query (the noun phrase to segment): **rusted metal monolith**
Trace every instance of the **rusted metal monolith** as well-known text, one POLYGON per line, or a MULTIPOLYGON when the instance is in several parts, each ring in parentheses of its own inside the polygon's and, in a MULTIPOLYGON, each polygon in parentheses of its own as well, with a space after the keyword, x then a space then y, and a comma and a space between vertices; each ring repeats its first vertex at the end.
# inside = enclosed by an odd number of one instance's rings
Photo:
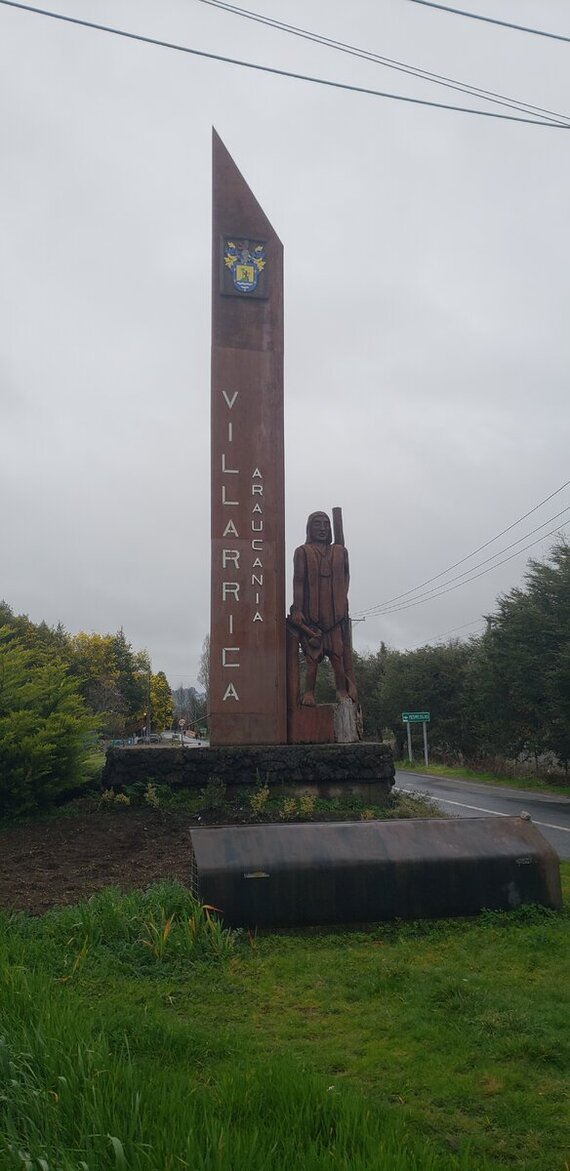
POLYGON ((479 818, 237 826, 192 829, 190 833, 192 852, 192 886, 198 900, 218 907, 228 925, 253 927, 298 926, 471 915, 486 909, 507 910, 532 902, 559 910, 562 904, 559 861, 556 852, 531 822, 521 817, 487 817, 479 818))
POLYGON ((210 740, 212 745, 281 744, 287 741, 285 655, 283 364, 283 249, 280 241, 219 137, 213 133, 212 377, 211 390, 212 526, 210 680, 210 740))

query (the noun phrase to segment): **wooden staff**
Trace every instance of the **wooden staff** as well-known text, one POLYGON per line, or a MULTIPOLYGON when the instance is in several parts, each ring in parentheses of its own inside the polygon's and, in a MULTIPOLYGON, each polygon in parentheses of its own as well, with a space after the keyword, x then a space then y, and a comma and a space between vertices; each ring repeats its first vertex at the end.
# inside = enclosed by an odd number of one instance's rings
MULTIPOLYGON (((342 625, 343 633, 344 653, 343 657, 345 673, 350 691, 350 684, 354 690, 354 695, 352 698, 356 699, 356 687, 352 648, 352 625, 348 613, 348 603, 346 619, 342 625)), ((332 510, 333 526, 333 537, 334 543, 345 547, 342 512, 341 507, 334 507, 332 510)))
POLYGON ((345 546, 343 527, 342 510, 339 506, 332 509, 333 525, 333 543, 345 546))

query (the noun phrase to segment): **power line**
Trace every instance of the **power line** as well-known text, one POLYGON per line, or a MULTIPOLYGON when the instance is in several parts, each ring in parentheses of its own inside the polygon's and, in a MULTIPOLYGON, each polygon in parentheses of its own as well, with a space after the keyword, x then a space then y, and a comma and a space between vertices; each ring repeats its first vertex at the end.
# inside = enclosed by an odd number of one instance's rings
POLYGON ((198 0, 198 2, 295 36, 383 66, 475 97, 524 112, 538 113, 568 122, 567 116, 491 91, 413 66, 296 26, 237 6, 224 0, 198 0))
POLYGON ((561 525, 557 527, 533 541, 508 557, 492 565, 464 581, 441 590, 432 597, 422 597, 417 600, 413 600, 401 606, 395 607, 389 610, 382 611, 376 616, 393 614, 436 599, 465 585, 483 576, 516 557, 530 548, 556 533, 560 533, 561 525))
POLYGON ((472 620, 454 628, 449 629, 437 636, 436 641, 440 640, 448 635, 464 629, 471 628, 479 624, 484 620, 481 615, 479 618, 472 620))
POLYGON ((510 22, 482 15, 436 3, 431 0, 411 0, 409 1, 431 8, 452 14, 461 16, 510 29, 548 38, 563 42, 570 43, 570 37, 510 22))
POLYGON ((49 10, 21 3, 16 0, 0 0, 2 5, 77 26, 91 29, 149 45, 277 76, 321 85, 336 89, 437 109, 442 109, 476 116, 545 127, 570 129, 570 124, 538 118, 529 118, 437 102, 349 84, 281 69, 192 48, 181 44, 130 32, 126 30, 66 15, 49 10))
MULTIPOLYGON (((469 576, 476 569, 478 569, 494 560, 504 552, 509 551, 528 537, 533 535, 552 521, 557 519, 566 513, 570 510, 570 506, 553 516, 531 531, 509 545, 495 553, 481 562, 446 582, 441 583, 442 586, 451 584, 456 581, 460 581, 461 577, 469 579, 461 584, 465 584, 474 579, 469 576)), ((430 594, 434 594, 438 598, 441 586, 436 586, 413 599, 410 599, 409 606, 414 605, 417 601, 425 599, 428 600, 430 594)), ((488 572, 495 568, 495 565, 490 565, 488 572)), ((379 613, 386 612, 380 609, 379 613)), ((567 520, 564 524, 569 523, 567 520)))
POLYGON ((435 645, 448 635, 455 633, 458 631, 477 626, 485 619, 481 616, 480 617, 443 632, 435 638, 431 640, 429 639, 415 644, 410 648, 406 648, 409 650, 419 649, 419 647, 435 645))
MULTIPOLYGON (((513 548, 527 538, 533 535, 548 524, 570 511, 570 505, 523 536, 502 549, 498 551, 482 561, 445 582, 441 582, 440 586, 435 586, 423 593, 417 595, 417 598, 410 599, 409 604, 411 605, 420 599, 427 598, 431 594, 440 595, 436 592, 440 590, 441 586, 448 585, 465 577, 472 580, 469 576, 476 569, 478 569, 492 561, 497 557, 513 548)), ((382 606, 374 611, 375 614, 385 612, 382 606)), ((490 565, 489 572, 496 566, 490 565)))
MULTIPOLYGON (((493 537, 442 571, 412 588, 383 602, 355 612, 355 618, 381 609, 424 588, 466 562, 505 535, 570 485, 570 479, 539 502, 532 508, 493 537)), ((501 550, 496 555, 500 555, 501 550)))

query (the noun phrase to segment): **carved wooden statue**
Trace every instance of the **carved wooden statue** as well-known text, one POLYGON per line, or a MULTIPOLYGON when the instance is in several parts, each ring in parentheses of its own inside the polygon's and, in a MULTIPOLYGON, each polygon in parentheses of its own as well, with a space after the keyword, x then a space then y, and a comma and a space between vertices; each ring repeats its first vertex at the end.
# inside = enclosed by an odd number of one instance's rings
MULTIPOLYGON (((357 694, 353 669, 350 624, 348 613, 349 563, 343 535, 341 509, 333 509, 333 521, 335 528, 334 544, 328 515, 322 512, 314 512, 308 517, 306 542, 294 551, 293 603, 287 625, 297 632, 305 658, 306 683, 301 705, 315 707, 315 688, 318 666, 327 656, 334 671, 337 702, 349 699, 357 704, 357 694)), ((289 678, 289 697, 298 688, 297 679, 289 678)), ((298 674, 298 668, 293 667, 293 676, 298 674)))

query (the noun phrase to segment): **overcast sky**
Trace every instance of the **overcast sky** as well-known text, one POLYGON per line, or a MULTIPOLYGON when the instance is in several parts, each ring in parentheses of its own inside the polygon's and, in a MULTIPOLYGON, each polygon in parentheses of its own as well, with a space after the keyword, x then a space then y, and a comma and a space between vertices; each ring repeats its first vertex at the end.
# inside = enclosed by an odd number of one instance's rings
MULTIPOLYGON (((285 245, 286 563, 304 536, 307 513, 341 505, 351 562, 351 608, 353 615, 407 592, 466 556, 570 479, 568 451, 570 133, 406 104, 267 75, 142 44, 0 6, 0 592, 15 611, 76 631, 124 631, 136 650, 145 647, 173 685, 195 682, 201 645, 209 626, 209 439, 211 128, 215 126, 285 245)), ((410 64, 570 116, 570 45, 450 15, 403 0, 255 0, 256 11, 410 64)), ((216 53, 376 89, 490 109, 487 104, 239 18, 194 0, 53 0, 56 11, 216 53)), ((381 639, 398 649, 478 633, 499 592, 520 583, 528 556, 544 557, 554 538, 543 536, 533 548, 468 584, 412 607, 369 617, 354 628, 356 649, 377 649, 381 639)), ((553 0, 469 0, 470 10, 570 35, 570 6, 553 0)), ((567 488, 499 541, 433 585, 471 568, 570 505, 567 488)), ((566 521, 565 514, 516 547, 530 543, 566 521)))

